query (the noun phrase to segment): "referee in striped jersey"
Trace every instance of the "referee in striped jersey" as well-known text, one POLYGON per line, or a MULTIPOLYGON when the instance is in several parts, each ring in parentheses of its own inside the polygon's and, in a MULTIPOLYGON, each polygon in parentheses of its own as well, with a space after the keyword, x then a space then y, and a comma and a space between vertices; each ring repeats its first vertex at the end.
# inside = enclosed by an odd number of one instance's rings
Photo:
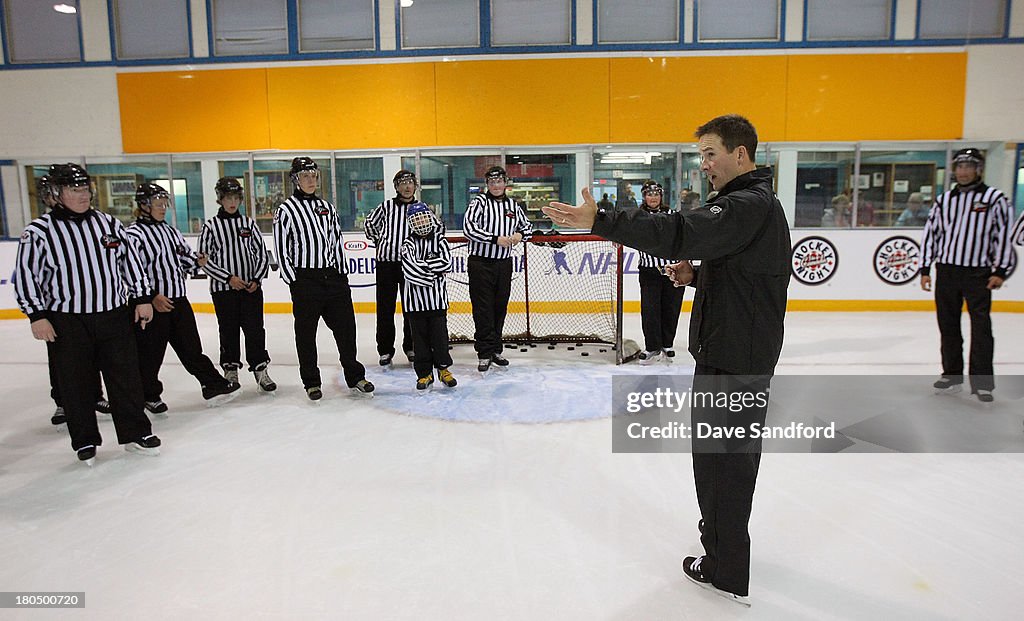
MULTIPOLYGON (((364 222, 364 232, 376 249, 376 339, 380 366, 390 367, 395 351, 395 339, 396 335, 394 318, 397 297, 403 286, 401 247, 408 236, 406 217, 407 207, 416 201, 415 193, 419 183, 414 172, 402 169, 394 176, 393 180, 396 196, 383 202, 370 212, 364 222)), ((403 310, 403 332, 402 349, 411 362, 414 358, 412 337, 409 322, 403 310)))
POLYGON ((447 321, 448 298, 445 274, 453 269, 450 245, 444 236, 444 227, 424 203, 413 203, 407 210, 411 234, 400 247, 401 264, 406 282, 403 292, 403 311, 409 318, 415 347, 413 364, 417 377, 416 389, 424 391, 434 382, 433 371, 435 367, 439 370, 439 378, 448 388, 458 385, 449 368, 453 363, 449 348, 447 321))
POLYGON ((1024 245, 1024 213, 1023 211, 1017 220, 1011 235, 1012 243, 1016 245, 1024 245))
POLYGON ((486 372, 492 363, 502 366, 510 364, 501 354, 503 328, 511 291, 512 262, 511 248, 532 236, 532 225, 518 204, 506 194, 508 179, 505 169, 494 165, 485 172, 486 192, 475 197, 468 207, 464 217, 464 233, 468 240, 468 271, 470 296, 475 327, 474 344, 478 357, 478 372, 486 372))
POLYGON ((280 275, 290 289, 292 299, 296 348, 298 356, 300 376, 309 399, 316 401, 323 397, 321 375, 318 366, 316 334, 321 317, 334 335, 346 383, 354 393, 368 394, 373 392, 374 385, 365 379, 365 368, 356 358, 356 325, 349 283, 340 222, 334 205, 316 195, 320 177, 318 165, 310 157, 296 157, 291 162, 290 177, 295 189, 292 195, 279 206, 274 217, 274 238, 280 266, 280 275))
POLYGON ((110 215, 91 209, 91 180, 85 169, 75 164, 52 165, 48 174, 54 203, 50 212, 30 222, 21 236, 17 253, 14 283, 19 308, 28 316, 34 338, 52 343, 57 378, 73 448, 80 460, 91 465, 102 442, 94 410, 96 399, 96 375, 101 372, 107 387, 118 442, 131 452, 158 454, 160 445, 143 410, 143 398, 135 340, 130 330, 133 320, 144 330, 152 319, 150 282, 135 251, 127 242, 124 226, 110 215))
POLYGON ((211 405, 225 402, 238 396, 239 384, 225 378, 204 353, 193 310, 186 295, 186 276, 193 274, 206 263, 206 257, 195 253, 178 230, 165 221, 170 199, 167 191, 154 183, 142 183, 136 189, 136 221, 127 228, 127 238, 138 253, 153 285, 153 305, 155 312, 152 324, 147 331, 135 330, 139 351, 140 367, 147 410, 155 414, 165 413, 169 407, 161 399, 163 388, 158 376, 169 344, 187 371, 199 381, 204 399, 211 405))
POLYGON ((264 296, 261 282, 268 272, 269 256, 262 235, 255 221, 238 211, 243 199, 243 188, 235 177, 223 177, 214 184, 217 200, 220 207, 216 215, 205 222, 199 238, 199 253, 208 257, 204 270, 210 277, 210 290, 219 326, 220 364, 229 380, 238 382, 238 372, 241 366, 240 330, 245 336, 246 360, 261 391, 268 392, 276 391, 276 385, 271 379, 267 370, 270 358, 266 348, 266 334, 264 324, 264 296))
POLYGON ((985 157, 978 149, 968 148, 956 151, 953 160, 955 187, 939 196, 931 208, 922 238, 921 287, 926 291, 932 290, 930 268, 935 263, 937 273, 934 293, 941 339, 942 376, 933 386, 941 392, 956 393, 962 389, 964 365, 961 326, 961 307, 966 300, 971 322, 971 337, 969 367, 971 389, 981 402, 993 402, 994 376, 993 366, 994 346, 990 314, 992 291, 1001 287, 1014 261, 1010 236, 1014 208, 1000 190, 987 186, 982 180, 985 157))
MULTIPOLYGON (((675 261, 654 256, 638 250, 639 262, 638 278, 640 291, 642 330, 645 343, 644 351, 639 353, 639 364, 648 365, 675 357, 674 346, 685 288, 676 286, 662 269, 675 261)), ((664 193, 663 187, 654 180, 646 180, 642 186, 642 209, 653 214, 667 214, 670 210, 663 197, 664 193)))

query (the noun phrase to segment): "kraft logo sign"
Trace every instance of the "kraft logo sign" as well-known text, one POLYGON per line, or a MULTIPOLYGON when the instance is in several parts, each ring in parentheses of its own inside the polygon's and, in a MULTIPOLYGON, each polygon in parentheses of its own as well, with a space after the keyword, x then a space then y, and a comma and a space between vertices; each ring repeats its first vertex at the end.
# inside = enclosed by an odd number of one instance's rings
POLYGON ((359 240, 354 240, 350 241, 346 241, 344 244, 344 249, 347 251, 355 251, 353 252, 361 251, 366 249, 370 246, 367 242, 359 240))
POLYGON ((902 285, 912 281, 919 271, 920 265, 920 249, 918 243, 909 237, 901 236, 895 236, 882 242, 875 251, 873 263, 875 272, 881 280, 892 285, 902 285))
POLYGON ((838 266, 838 253, 834 245, 826 239, 818 236, 812 236, 800 240, 793 248, 791 258, 792 273, 797 280, 803 284, 815 286, 823 284, 833 276, 838 266))

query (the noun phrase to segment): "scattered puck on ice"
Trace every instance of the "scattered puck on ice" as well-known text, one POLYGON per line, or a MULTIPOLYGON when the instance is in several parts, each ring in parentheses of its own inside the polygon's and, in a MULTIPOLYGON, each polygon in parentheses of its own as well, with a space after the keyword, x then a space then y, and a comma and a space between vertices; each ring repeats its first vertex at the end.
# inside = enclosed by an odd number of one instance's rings
POLYGON ((568 351, 572 351, 576 348, 572 346, 568 346, 567 349, 568 351))
POLYGON ((576 342, 576 346, 578 347, 582 347, 583 344, 578 342, 577 344, 576 342))
POLYGON ((530 348, 535 348, 537 344, 531 343, 529 345, 530 348))
POLYGON ((605 349, 600 349, 599 352, 601 353, 605 353, 608 351, 605 349))
POLYGON ((584 351, 579 355, 584 356, 589 356, 589 352, 584 351))
POLYGON ((521 347, 520 352, 527 352, 527 348, 522 348, 521 347))
POLYGON ((555 345, 549 345, 546 347, 550 350, 554 350, 555 349, 555 345))

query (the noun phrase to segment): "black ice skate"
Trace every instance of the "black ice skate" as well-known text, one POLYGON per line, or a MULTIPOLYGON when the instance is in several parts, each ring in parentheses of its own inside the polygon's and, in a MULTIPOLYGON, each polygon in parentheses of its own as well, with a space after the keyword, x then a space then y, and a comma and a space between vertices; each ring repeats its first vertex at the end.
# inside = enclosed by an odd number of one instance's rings
POLYGON ((96 447, 93 445, 87 445, 77 450, 78 459, 83 462, 88 466, 93 466, 96 454, 96 447))
POLYGON ((962 390, 962 383, 948 377, 942 377, 932 385, 936 390, 936 394, 954 395, 960 393, 962 390))
POLYGON ((372 397, 372 394, 376 387, 370 382, 365 379, 361 379, 354 386, 350 387, 352 393, 357 396, 372 397))
POLYGON ((168 411, 168 407, 166 403, 159 399, 153 401, 146 401, 144 404, 145 409, 149 412, 153 414, 164 414, 168 411))
POLYGON ((148 435, 131 442, 125 444, 125 450, 129 452, 153 456, 160 454, 159 447, 162 445, 160 439, 154 435, 148 435))
POLYGON ((701 565, 705 557, 704 556, 696 557, 688 556, 683 559, 681 566, 683 573, 689 580, 702 587, 724 598, 746 607, 750 607, 751 604, 748 596, 742 596, 715 587, 701 569, 701 565))
POLYGON ((66 423, 66 416, 64 408, 60 406, 57 406, 54 413, 51 417, 51 425, 58 426, 66 423))
POLYGON ((208 407, 214 407, 225 404, 237 397, 240 393, 240 385, 236 382, 225 382, 227 383, 210 386, 203 386, 202 391, 203 397, 206 401, 208 407))
POLYGON ((509 365, 509 361, 505 358, 499 354, 493 354, 491 358, 492 362, 496 365, 500 367, 505 367, 509 365))
POLYGON ((319 401, 323 396, 321 386, 312 386, 306 388, 307 397, 312 401, 319 401))

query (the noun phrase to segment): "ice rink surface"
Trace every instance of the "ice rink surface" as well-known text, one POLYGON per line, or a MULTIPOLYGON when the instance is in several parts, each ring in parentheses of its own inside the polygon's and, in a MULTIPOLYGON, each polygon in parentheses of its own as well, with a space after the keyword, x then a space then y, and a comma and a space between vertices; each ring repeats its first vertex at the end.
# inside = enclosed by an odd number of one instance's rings
MULTIPOLYGON (((387 374, 377 368, 371 315, 358 315, 360 356, 378 389, 374 399, 356 399, 336 383, 339 369, 328 330, 320 328, 321 369, 332 381, 319 405, 307 401, 298 378, 290 315, 267 315, 272 376, 280 386, 277 396, 258 395, 251 375, 243 372, 243 395, 221 408, 206 408, 197 385, 170 351, 162 373, 169 416, 153 420, 164 445, 159 458, 128 454, 116 445, 110 418, 100 420, 105 439, 92 469, 77 462, 64 427, 52 428, 44 345, 32 340, 27 321, 1 321, 0 388, 4 416, 0 439, 0 591, 85 591, 85 610, 0 611, 2 619, 645 619, 1017 619, 1024 582, 1024 454, 764 454, 751 518, 753 608, 743 609, 688 583, 679 572, 680 557, 700 552, 691 460, 687 454, 616 454, 611 452, 611 375, 618 373, 692 373, 682 322, 675 364, 658 367, 613 366, 610 352, 538 348, 506 352, 512 366, 480 378, 470 346, 454 348, 456 387, 416 395, 413 370, 403 361, 387 374)), ((790 313, 779 374, 919 374, 924 395, 938 374, 938 331, 931 313, 790 313)), ((994 314, 997 374, 1024 374, 1024 314, 994 314)), ((205 344, 216 363, 216 324, 213 315, 198 316, 205 344)), ((638 316, 627 316, 626 337, 641 341, 638 316)), ((953 398, 973 409, 975 400, 965 393, 953 398)))

